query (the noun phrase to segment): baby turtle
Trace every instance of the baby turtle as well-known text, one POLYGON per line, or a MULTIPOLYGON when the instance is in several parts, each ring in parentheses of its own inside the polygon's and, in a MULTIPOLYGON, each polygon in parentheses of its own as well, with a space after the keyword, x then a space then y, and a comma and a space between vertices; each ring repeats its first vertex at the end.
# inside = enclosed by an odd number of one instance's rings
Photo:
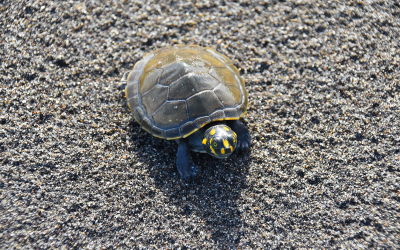
POLYGON ((248 107, 248 94, 245 88, 245 84, 237 69, 228 58, 212 49, 193 45, 179 45, 172 47, 159 49, 147 55, 134 66, 133 70, 125 73, 121 81, 126 85, 125 90, 129 107, 132 111, 134 119, 140 124, 142 128, 156 137, 171 140, 175 140, 179 143, 176 163, 179 174, 183 179, 187 180, 197 175, 199 171, 191 159, 190 150, 197 152, 206 153, 218 158, 225 158, 232 154, 235 149, 246 150, 250 145, 250 135, 248 130, 238 119, 245 114, 248 107))

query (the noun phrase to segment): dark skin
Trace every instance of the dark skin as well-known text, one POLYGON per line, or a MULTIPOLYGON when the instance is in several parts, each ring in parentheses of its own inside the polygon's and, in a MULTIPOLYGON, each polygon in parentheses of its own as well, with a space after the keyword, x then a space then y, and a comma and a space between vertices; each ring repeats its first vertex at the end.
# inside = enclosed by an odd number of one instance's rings
POLYGON ((227 126, 228 126, 237 134, 238 138, 238 143, 236 148, 243 151, 248 149, 250 146, 251 141, 249 132, 247 128, 243 123, 238 120, 233 120, 235 121, 226 121, 227 126))
POLYGON ((187 180, 188 180, 195 176, 199 173, 198 167, 194 164, 192 160, 190 151, 189 142, 187 138, 182 138, 184 139, 180 139, 178 148, 177 159, 176 163, 178 171, 182 179, 187 180))
MULTIPOLYGON (((181 178, 185 180, 189 180, 198 175, 199 171, 197 166, 193 162, 191 156, 189 144, 189 138, 182 138, 179 142, 177 157, 176 165, 181 178)), ((251 144, 250 135, 248 129, 238 119, 233 121, 226 121, 226 125, 230 127, 237 135, 238 143, 236 148, 240 150, 247 150, 251 144)))

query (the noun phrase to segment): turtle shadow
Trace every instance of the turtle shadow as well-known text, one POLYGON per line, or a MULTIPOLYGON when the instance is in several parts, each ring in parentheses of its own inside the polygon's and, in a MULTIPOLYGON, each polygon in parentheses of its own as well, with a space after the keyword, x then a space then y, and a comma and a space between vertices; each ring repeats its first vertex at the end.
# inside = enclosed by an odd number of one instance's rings
MULTIPOLYGON (((178 209, 172 216, 168 215, 165 219, 170 220, 173 225, 172 221, 189 221, 194 218, 198 219, 189 223, 181 222, 180 231, 184 230, 198 241, 208 242, 211 240, 222 249, 231 248, 236 248, 245 234, 244 230, 246 222, 243 218, 238 202, 243 194, 243 190, 247 188, 247 175, 249 171, 250 151, 242 152, 236 152, 224 160, 218 159, 206 154, 192 153, 193 162, 199 166, 200 173, 194 180, 187 182, 181 179, 176 168, 176 158, 178 147, 177 143, 156 138, 140 129, 140 125, 133 121, 127 125, 130 142, 135 145, 133 152, 137 157, 135 161, 142 163, 144 168, 148 167, 149 175, 153 180, 152 184, 156 189, 161 191, 167 199, 168 207, 174 207, 178 209)), ((178 243, 170 236, 170 244, 178 243)))
POLYGON ((190 223, 183 222, 186 233, 206 242, 213 241, 222 248, 236 248, 244 234, 243 227, 246 222, 242 219, 242 213, 238 206, 238 202, 241 198, 243 191, 246 187, 246 177, 248 172, 249 160, 249 152, 237 152, 225 160, 217 159, 207 154, 195 153, 192 152, 192 158, 195 164, 199 166, 200 170, 200 174, 193 180, 189 182, 181 180, 175 165, 177 149, 178 148, 175 142, 163 142, 167 144, 164 148, 167 152, 168 158, 165 163, 158 168, 153 168, 154 174, 153 176, 155 185, 158 189, 163 191, 165 196, 169 198, 169 205, 175 205, 179 210, 177 215, 181 221, 183 220, 196 218, 198 220, 190 223))

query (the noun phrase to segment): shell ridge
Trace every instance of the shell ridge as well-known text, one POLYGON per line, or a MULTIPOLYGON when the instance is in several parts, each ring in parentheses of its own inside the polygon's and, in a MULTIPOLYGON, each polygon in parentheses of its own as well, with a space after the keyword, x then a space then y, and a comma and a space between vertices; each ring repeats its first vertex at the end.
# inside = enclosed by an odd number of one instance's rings
POLYGON ((154 111, 153 112, 151 115, 151 116, 154 121, 153 117, 156 112, 160 109, 161 109, 161 108, 164 104, 168 102, 168 99, 166 100, 154 111))
MULTIPOLYGON (((194 72, 187 72, 189 73, 184 73, 186 74, 182 75, 177 79, 171 82, 168 86, 168 87, 173 83, 180 80, 187 75, 192 73, 194 72)), ((160 79, 162 76, 161 74, 160 79)), ((165 86, 167 85, 162 85, 165 86)))
MULTIPOLYGON (((189 72, 185 73, 184 75, 182 75, 177 79, 171 82, 168 86, 168 87, 174 83, 180 80, 184 77, 190 74, 195 75, 197 73, 208 74, 208 72, 189 72)), ((166 86, 168 85, 164 85, 162 86, 166 86)), ((161 74, 160 79, 162 76, 161 74)))
POLYGON ((214 90, 212 90, 212 92, 222 106, 224 109, 225 107, 225 106, 219 98, 217 94, 216 94, 214 90))
MULTIPOLYGON (((184 124, 188 123, 189 121, 189 110, 188 106, 187 99, 185 100, 186 110, 186 116, 187 114, 186 120, 187 120, 184 124)), ((180 127, 181 127, 184 125, 182 124, 180 127)))
POLYGON ((216 88, 222 84, 223 84, 223 82, 219 82, 219 84, 218 84, 211 90, 215 91, 216 88))
POLYGON ((147 90, 141 95, 142 97, 146 95, 155 88, 157 84, 155 85, 151 88, 152 89, 147 90))
MULTIPOLYGON (((208 92, 207 91, 209 92, 214 90, 212 89, 206 89, 199 91, 194 94, 193 94, 185 99, 182 100, 186 100, 190 98, 200 94, 204 92, 208 92)), ((178 100, 180 100, 179 98, 178 100)))

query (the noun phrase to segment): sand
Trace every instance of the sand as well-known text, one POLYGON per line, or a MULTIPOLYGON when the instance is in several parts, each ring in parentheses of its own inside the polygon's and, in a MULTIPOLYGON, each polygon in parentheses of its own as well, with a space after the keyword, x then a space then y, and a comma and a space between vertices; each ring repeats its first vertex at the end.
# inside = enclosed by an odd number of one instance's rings
POLYGON ((399 192, 400 140, 400 45, 400 6, 398 1, 314 1, 310 0, 272 1, 171 1, 0 1, 0 249, 71 249, 202 249, 294 249, 303 248, 400 249, 400 196, 399 192), (232 59, 246 81, 250 104, 248 113, 242 120, 250 129, 252 143, 250 151, 236 153, 226 160, 219 160, 204 154, 193 154, 194 162, 201 167, 201 175, 193 182, 185 182, 180 179, 175 166, 177 147, 176 143, 155 138, 143 131, 130 114, 119 82, 124 72, 131 69, 138 60, 155 49, 181 43, 212 47, 232 59))

